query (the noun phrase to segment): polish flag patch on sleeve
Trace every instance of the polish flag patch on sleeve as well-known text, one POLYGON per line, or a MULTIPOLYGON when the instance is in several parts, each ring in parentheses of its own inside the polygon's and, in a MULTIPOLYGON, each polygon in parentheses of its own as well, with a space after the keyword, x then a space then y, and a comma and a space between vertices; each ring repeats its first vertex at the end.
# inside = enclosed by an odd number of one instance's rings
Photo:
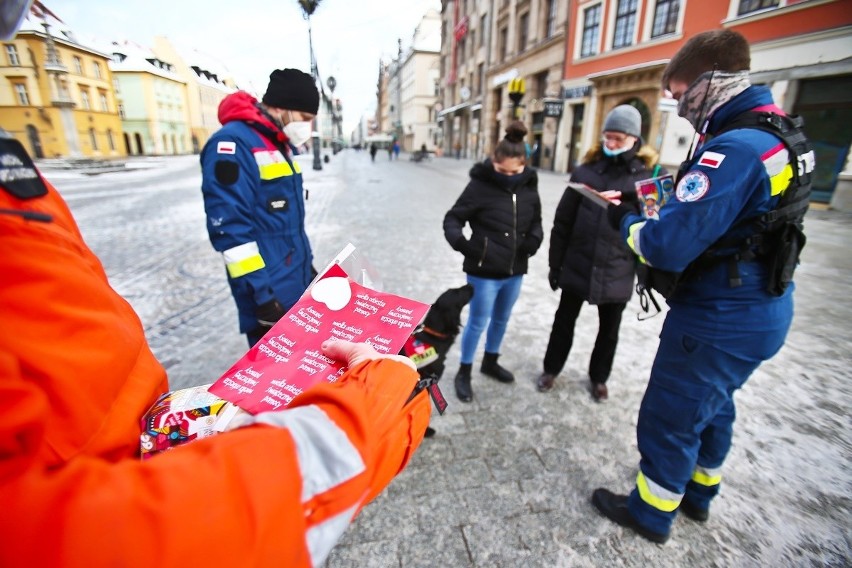
POLYGON ((699 166, 704 166, 712 168, 718 168, 726 157, 726 155, 724 154, 708 151, 703 153, 697 164, 699 166))
POLYGON ((217 144, 217 154, 235 154, 236 146, 235 142, 231 141, 219 141, 217 144))

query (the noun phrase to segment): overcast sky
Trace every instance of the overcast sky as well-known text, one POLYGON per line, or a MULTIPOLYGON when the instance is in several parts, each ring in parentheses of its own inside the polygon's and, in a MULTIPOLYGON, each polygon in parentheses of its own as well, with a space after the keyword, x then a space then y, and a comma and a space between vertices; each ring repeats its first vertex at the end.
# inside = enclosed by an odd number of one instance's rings
MULTIPOLYGON (((182 45, 191 46, 221 61, 238 80, 251 81, 260 95, 265 91, 269 74, 274 68, 295 67, 310 73, 308 46, 308 25, 296 0, 240 0, 229 2, 202 0, 43 0, 45 4, 76 33, 82 43, 87 36, 109 41, 129 39, 144 46, 152 46, 154 36, 163 35, 182 45)), ((323 81, 333 75, 337 81, 335 95, 342 100, 344 119, 344 135, 348 135, 362 115, 374 111, 379 61, 396 55, 398 38, 402 38, 404 50, 410 44, 413 32, 423 14, 431 7, 440 11, 440 0, 322 0, 312 19, 314 49, 323 81)))

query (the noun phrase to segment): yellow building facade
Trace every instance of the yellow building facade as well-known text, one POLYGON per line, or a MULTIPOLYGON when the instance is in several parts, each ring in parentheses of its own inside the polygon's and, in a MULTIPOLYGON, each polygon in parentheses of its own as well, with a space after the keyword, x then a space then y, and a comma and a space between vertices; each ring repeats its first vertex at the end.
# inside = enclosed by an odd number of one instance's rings
POLYGON ((0 75, 0 126, 10 132, 24 144, 34 158, 79 157, 102 158, 125 157, 126 152, 109 63, 110 56, 77 43, 61 33, 54 36, 48 26, 39 31, 34 24, 23 28, 14 39, 2 43, 0 75))
POLYGON ((177 46, 164 36, 154 37, 153 53, 159 58, 172 64, 177 75, 186 83, 187 103, 190 125, 191 146, 193 152, 199 152, 206 142, 221 126, 218 120, 218 107, 223 98, 236 91, 235 85, 227 77, 227 72, 224 66, 195 50, 177 46))
POLYGON ((129 155, 172 155, 190 153, 192 149, 186 83, 175 73, 173 64, 156 57, 150 50, 129 42, 119 44, 114 42, 112 48, 112 61, 110 66, 114 79, 116 98, 124 132, 124 145, 129 155))

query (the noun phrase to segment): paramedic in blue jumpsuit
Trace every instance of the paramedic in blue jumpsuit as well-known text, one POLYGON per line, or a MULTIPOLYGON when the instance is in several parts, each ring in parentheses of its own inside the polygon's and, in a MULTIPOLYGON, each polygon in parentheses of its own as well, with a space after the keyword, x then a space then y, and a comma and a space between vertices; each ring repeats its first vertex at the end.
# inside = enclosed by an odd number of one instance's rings
POLYGON ((309 141, 312 131, 311 121, 318 111, 319 94, 312 76, 295 69, 272 71, 267 90, 260 102, 246 92, 238 91, 224 98, 218 108, 218 117, 223 126, 208 141, 201 152, 202 188, 209 237, 214 248, 223 255, 229 283, 238 309, 240 331, 246 334, 250 346, 259 341, 299 298, 313 279, 312 254, 304 223, 305 209, 301 170, 298 163, 292 159, 292 150, 309 141))
MULTIPOLYGON (((670 528, 678 510, 699 523, 708 519, 711 500, 718 493, 723 462, 730 448, 735 411, 733 395, 762 362, 772 357, 784 343, 793 315, 792 284, 778 297, 767 292, 767 263, 759 259, 736 262, 742 285, 731 287, 728 262, 720 262, 682 283, 668 299, 669 310, 661 332, 659 346, 638 416, 637 437, 641 460, 636 485, 628 497, 598 488, 591 497, 594 505, 604 516, 652 541, 663 544, 669 537, 670 528)), ((778 136, 752 128, 733 130, 711 137, 735 117, 754 108, 781 113, 767 88, 749 84, 750 50, 746 39, 732 30, 714 30, 693 36, 673 57, 663 73, 663 85, 678 102, 678 114, 690 121, 700 136, 696 152, 684 169, 673 199, 660 209, 658 220, 644 220, 627 208, 611 205, 607 213, 641 261, 659 269, 680 273, 714 243, 728 235, 736 223, 772 210, 793 176, 788 153, 778 136)))

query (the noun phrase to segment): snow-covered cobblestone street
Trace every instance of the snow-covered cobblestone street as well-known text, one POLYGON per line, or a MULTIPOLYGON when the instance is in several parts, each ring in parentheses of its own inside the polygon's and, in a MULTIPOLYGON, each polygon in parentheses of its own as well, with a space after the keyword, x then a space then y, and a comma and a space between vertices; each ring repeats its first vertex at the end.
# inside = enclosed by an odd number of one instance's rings
MULTIPOLYGON (((539 371, 559 296, 547 286, 547 241, 532 260, 508 329, 500 362, 516 373, 516 384, 499 384, 478 373, 478 359, 474 365, 474 402, 458 403, 451 384, 458 362, 458 345, 451 350, 442 387, 450 405, 445 416, 432 416, 437 435, 425 441, 407 469, 364 511, 328 559, 327 567, 609 567, 852 566, 852 271, 852 215, 812 207, 805 221, 808 240, 797 275, 796 314, 786 345, 775 358, 761 367, 737 396, 738 413, 733 448, 724 469, 722 490, 705 525, 680 517, 666 546, 654 545, 602 518, 590 504, 591 491, 601 485, 624 493, 632 487, 639 466, 634 427, 664 315, 638 322, 639 302, 635 296, 625 311, 608 401, 598 405, 589 396, 586 369, 597 329, 597 309, 584 305, 568 364, 550 393, 537 393, 533 382, 539 371)), ((101 259, 114 287, 136 308, 156 355, 168 370, 173 389, 214 382, 248 347, 238 332, 236 314, 221 259, 207 239, 197 156, 128 161, 138 167, 95 175, 46 166, 44 172, 66 198, 90 247, 101 259)), ((381 153, 373 164, 368 153, 345 150, 314 172, 310 156, 299 156, 309 194, 307 225, 319 269, 350 241, 376 266, 385 290, 430 303, 445 289, 463 284, 462 259, 443 239, 442 218, 465 185, 471 161, 440 158, 425 162, 390 161, 381 153)), ((568 175, 540 172, 540 187, 546 236, 568 175)))

